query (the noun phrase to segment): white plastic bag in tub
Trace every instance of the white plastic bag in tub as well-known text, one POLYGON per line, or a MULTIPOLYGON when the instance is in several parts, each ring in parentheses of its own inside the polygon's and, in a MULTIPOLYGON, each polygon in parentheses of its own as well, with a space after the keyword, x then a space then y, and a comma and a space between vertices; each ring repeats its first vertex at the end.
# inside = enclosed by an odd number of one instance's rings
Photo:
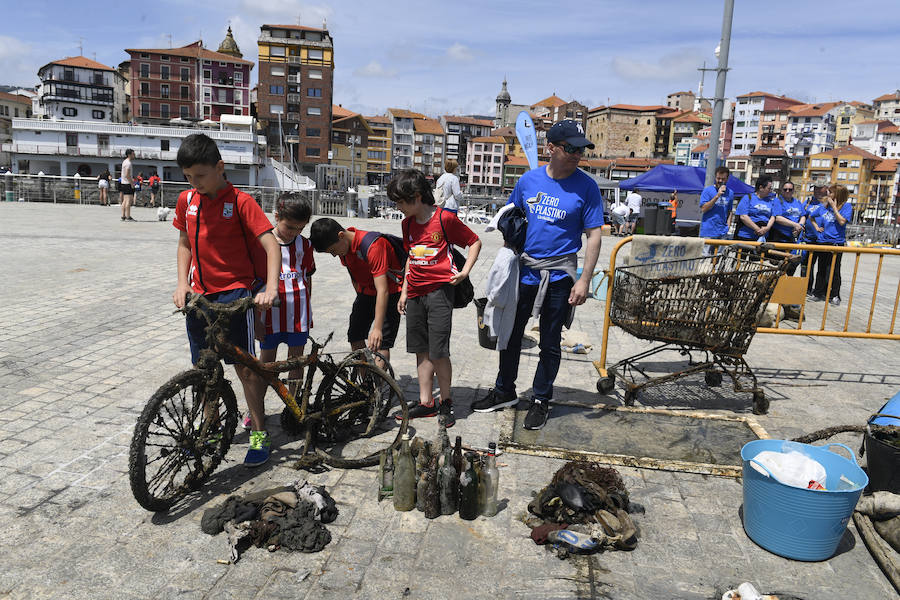
POLYGON ((778 481, 786 485, 802 488, 818 490, 825 490, 826 470, 824 466, 801 451, 802 447, 795 444, 785 443, 781 452, 763 451, 756 455, 750 465, 759 473, 768 476, 762 468, 754 463, 754 461, 766 467, 778 481))

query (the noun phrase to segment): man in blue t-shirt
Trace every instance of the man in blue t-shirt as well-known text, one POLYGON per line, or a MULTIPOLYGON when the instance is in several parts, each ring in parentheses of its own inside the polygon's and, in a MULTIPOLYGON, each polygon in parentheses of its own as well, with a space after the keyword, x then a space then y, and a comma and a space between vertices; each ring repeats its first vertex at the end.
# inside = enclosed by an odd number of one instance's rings
POLYGON ((603 200, 595 180, 577 168, 585 147, 594 148, 578 121, 562 120, 551 127, 547 134, 550 161, 547 166, 530 171, 521 177, 508 201, 524 211, 528 224, 523 253, 515 321, 507 347, 499 352, 499 371, 494 386, 486 396, 472 405, 476 412, 489 412, 517 404, 516 384, 522 339, 527 322, 532 315, 539 316, 540 344, 539 361, 532 384, 533 398, 524 422, 525 429, 541 429, 547 420, 561 357, 561 329, 571 318, 573 307, 584 303, 600 249, 603 220, 603 200), (587 238, 583 270, 576 282, 577 254, 581 247, 582 232, 587 238))
MULTIPOLYGON (((727 238, 731 224, 734 195, 733 191, 727 188, 727 182, 731 172, 727 167, 721 166, 715 170, 715 184, 708 186, 702 191, 700 199, 701 222, 700 231, 700 237, 718 239, 723 239, 727 238)), ((704 255, 710 255, 712 251, 712 246, 704 245, 704 255)))

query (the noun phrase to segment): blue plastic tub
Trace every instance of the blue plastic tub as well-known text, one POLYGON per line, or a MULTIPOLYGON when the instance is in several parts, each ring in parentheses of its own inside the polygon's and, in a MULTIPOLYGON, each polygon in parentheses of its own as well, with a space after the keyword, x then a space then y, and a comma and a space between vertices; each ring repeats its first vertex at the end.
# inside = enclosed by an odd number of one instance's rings
POLYGON ((898 393, 885 404, 877 413, 887 416, 880 416, 870 419, 869 423, 879 425, 889 425, 900 426, 900 393, 898 393))
MULTIPOLYGON (((741 451, 743 466, 743 522, 746 533, 755 543, 769 551, 784 557, 804 561, 817 561, 829 559, 835 552, 862 492, 869 481, 865 473, 857 464, 853 452, 843 444, 829 444, 823 447, 791 443, 824 466, 827 474, 825 491, 816 491, 789 486, 778 481, 773 476, 760 473, 751 466, 751 460, 762 451, 781 452, 785 440, 756 440, 745 444, 741 451), (827 449, 838 445, 849 453, 850 460, 827 449), (841 476, 854 484, 847 489, 837 489, 842 485, 841 476)), ((765 471, 769 471, 754 461, 765 471)))

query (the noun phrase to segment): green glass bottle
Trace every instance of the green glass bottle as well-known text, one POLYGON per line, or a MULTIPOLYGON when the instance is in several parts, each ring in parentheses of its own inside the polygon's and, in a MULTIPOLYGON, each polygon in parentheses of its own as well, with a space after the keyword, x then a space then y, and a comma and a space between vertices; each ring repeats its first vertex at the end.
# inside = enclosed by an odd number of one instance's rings
POLYGON ((393 502, 396 511, 411 511, 415 506, 415 493, 416 489, 415 466, 410 450, 408 434, 403 434, 401 445, 395 461, 393 483, 393 502))
POLYGON ((474 520, 479 515, 478 506, 478 478, 473 463, 476 456, 471 452, 467 452, 465 456, 466 462, 466 469, 459 477, 460 489, 459 515, 461 519, 468 520, 474 520))

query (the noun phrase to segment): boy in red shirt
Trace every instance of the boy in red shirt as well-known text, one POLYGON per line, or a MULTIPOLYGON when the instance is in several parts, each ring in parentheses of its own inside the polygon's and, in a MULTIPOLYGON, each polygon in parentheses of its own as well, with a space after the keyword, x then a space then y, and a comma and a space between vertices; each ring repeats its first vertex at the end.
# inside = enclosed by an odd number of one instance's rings
POLYGON ((357 294, 351 312, 348 330, 348 341, 354 351, 365 347, 378 352, 388 361, 399 329, 400 314, 397 309, 400 296, 400 287, 403 276, 403 267, 393 247, 387 238, 376 232, 368 232, 350 227, 345 229, 332 218, 320 218, 311 225, 310 240, 317 252, 326 252, 339 257, 341 262, 347 269, 357 294), (367 247, 363 253, 363 245, 367 240, 367 247))
MULTIPOLYGON (((211 301, 225 303, 249 296, 254 277, 253 263, 248 244, 259 242, 267 254, 266 270, 267 285, 254 299, 260 309, 269 309, 277 296, 281 253, 268 219, 252 197, 235 189, 225 178, 223 161, 214 141, 204 134, 194 134, 185 138, 178 151, 177 160, 193 190, 182 192, 178 198, 173 225, 180 230, 177 253, 178 282, 172 299, 178 308, 184 307, 188 291, 203 294, 211 301)), ((252 420, 249 450, 245 459, 245 466, 256 466, 268 460, 270 443, 265 430, 263 400, 266 386, 248 367, 234 363, 235 371, 242 384, 252 420)), ((253 338, 254 310, 231 318, 230 341, 250 354, 255 355, 253 338)), ((193 363, 197 363, 200 351, 206 347, 206 320, 188 313, 186 322, 193 363)))
POLYGON ((431 417, 439 413, 446 427, 452 427, 455 421, 452 409, 451 391, 452 369, 449 350, 454 300, 454 286, 463 281, 469 274, 476 261, 482 245, 479 237, 460 221, 455 213, 434 206, 434 199, 431 188, 423 173, 414 169, 406 169, 391 180, 387 188, 388 196, 405 216, 402 225, 404 246, 409 254, 397 310, 407 316, 407 351, 416 354, 420 404, 409 411, 409 418, 431 417), (450 250, 450 244, 470 247, 462 271, 457 271, 450 250), (439 409, 432 405, 432 381, 437 376, 440 392, 439 409))

